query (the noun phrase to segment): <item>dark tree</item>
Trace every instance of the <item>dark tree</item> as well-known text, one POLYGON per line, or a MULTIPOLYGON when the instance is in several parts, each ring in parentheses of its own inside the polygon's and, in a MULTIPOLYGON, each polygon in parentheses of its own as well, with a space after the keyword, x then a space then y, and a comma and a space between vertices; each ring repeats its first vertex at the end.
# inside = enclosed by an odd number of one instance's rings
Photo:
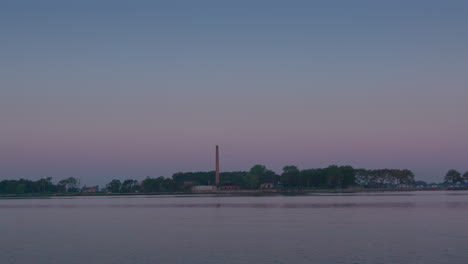
POLYGON ((130 179, 126 179, 122 184, 120 190, 122 192, 135 192, 139 190, 140 188, 138 181, 130 179))
POLYGON ((445 176, 444 181, 446 183, 452 183, 454 184, 459 183, 463 183, 463 179, 460 172, 456 171, 458 170, 449 170, 445 176))
POLYGON ((247 174, 242 177, 243 183, 243 187, 247 189, 258 189, 260 184, 260 178, 258 175, 250 174, 251 173, 247 174))
POLYGON ((74 192, 78 191, 79 184, 79 180, 73 177, 70 177, 60 181, 59 184, 59 185, 64 186, 65 190, 69 192, 74 192))
POLYGON ((257 164, 259 165, 255 165, 250 169, 249 174, 259 176, 259 182, 262 183, 277 183, 279 179, 279 177, 274 171, 270 170, 269 170, 263 165, 257 164))
POLYGON ((115 193, 117 193, 121 191, 121 188, 122 184, 120 180, 115 179, 106 185, 106 186, 109 191, 115 193))
POLYGON ((172 192, 181 191, 183 186, 184 186, 184 181, 194 181, 192 180, 192 176, 190 173, 189 176, 190 180, 185 180, 183 174, 181 174, 176 177, 178 177, 178 181, 176 181, 170 178, 166 178, 161 176, 157 178, 152 178, 148 177, 144 180, 142 181, 141 188, 143 192, 172 192))
POLYGON ((299 182, 300 182, 300 173, 299 169, 295 166, 290 165, 288 166, 283 167, 283 172, 281 175, 280 180, 281 178, 282 183, 288 187, 297 187, 299 182))
POLYGON ((302 185, 308 188, 326 188, 327 186, 327 178, 325 174, 324 172, 323 174, 323 169, 305 169, 307 170, 302 170, 300 173, 300 181, 302 185))
POLYGON ((266 171, 267 170, 265 166, 264 165, 256 164, 258 165, 254 165, 250 170, 249 173, 251 174, 260 176, 264 174, 266 171))

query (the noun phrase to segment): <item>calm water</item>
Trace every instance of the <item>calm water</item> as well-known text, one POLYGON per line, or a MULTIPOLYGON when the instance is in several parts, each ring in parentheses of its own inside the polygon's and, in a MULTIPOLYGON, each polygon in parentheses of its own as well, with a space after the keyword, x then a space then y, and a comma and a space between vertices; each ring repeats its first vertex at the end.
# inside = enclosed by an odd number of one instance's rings
POLYGON ((30 199, 0 199, 0 263, 33 263, 37 264, 92 263, 256 263, 425 263, 468 263, 468 191, 440 192, 423 192, 358 194, 327 194, 303 196, 237 197, 195 196, 97 197, 30 199))

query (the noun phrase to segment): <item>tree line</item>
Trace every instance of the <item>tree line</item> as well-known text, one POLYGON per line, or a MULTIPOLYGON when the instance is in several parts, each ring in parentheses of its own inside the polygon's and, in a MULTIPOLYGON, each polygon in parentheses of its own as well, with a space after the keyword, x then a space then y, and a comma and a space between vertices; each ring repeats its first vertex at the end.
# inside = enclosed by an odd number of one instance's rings
POLYGON ((35 181, 23 179, 15 180, 6 180, 0 181, 0 194, 12 194, 45 193, 75 192, 79 191, 78 187, 80 182, 75 178, 71 177, 64 179, 60 181, 56 184, 52 183, 52 177, 42 178, 35 181))
POLYGON ((462 175, 459 171, 452 169, 446 173, 446 174, 444 178, 444 183, 449 184, 463 184, 468 183, 468 171, 466 172, 462 175))
MULTIPOLYGON (((220 172, 221 186, 237 186, 241 189, 249 190, 253 190, 261 188, 262 184, 272 184, 277 188, 304 189, 323 189, 346 188, 357 186, 374 188, 381 187, 389 187, 401 185, 410 185, 415 184, 414 174, 411 170, 389 169, 372 170, 360 169, 356 169, 350 166, 340 166, 332 165, 325 168, 306 169, 300 170, 296 165, 284 166, 280 175, 262 165, 255 165, 248 171, 220 172)), ((214 185, 215 181, 215 171, 210 171, 206 172, 182 172, 174 173, 171 178, 160 177, 156 178, 152 178, 148 177, 139 184, 134 181, 133 189, 125 187, 125 183, 132 180, 127 180, 122 183, 116 179, 111 181, 107 186, 109 192, 127 192, 131 191, 154 192, 171 192, 190 191, 192 186, 203 185, 214 185)))
MULTIPOLYGON (((357 169, 350 166, 339 166, 333 165, 323 168, 305 169, 301 170, 296 166, 292 165, 284 166, 280 175, 260 164, 254 166, 248 171, 220 172, 221 186, 235 186, 247 190, 253 190, 261 188, 263 184, 272 184, 275 188, 298 189, 326 189, 347 188, 356 186, 372 188, 391 187, 401 185, 410 185, 415 184, 414 175, 412 171, 404 169, 379 169, 375 170, 357 169)), ((108 183, 103 191, 115 193, 156 192, 183 192, 190 191, 193 186, 202 185, 215 185, 215 171, 207 172, 182 172, 174 173, 171 178, 161 177, 148 177, 141 181, 133 179, 126 179, 122 181, 118 179, 114 179, 108 183)), ((56 184, 52 183, 52 178, 48 177, 34 181, 22 179, 18 180, 6 180, 0 181, 0 193, 5 194, 78 192, 86 188, 79 189, 80 182, 75 178, 71 177, 61 180, 56 184)), ((450 176, 445 177, 452 182, 459 181, 459 174, 450 172, 450 176)), ((466 173, 460 178, 465 179, 468 174, 466 173)))

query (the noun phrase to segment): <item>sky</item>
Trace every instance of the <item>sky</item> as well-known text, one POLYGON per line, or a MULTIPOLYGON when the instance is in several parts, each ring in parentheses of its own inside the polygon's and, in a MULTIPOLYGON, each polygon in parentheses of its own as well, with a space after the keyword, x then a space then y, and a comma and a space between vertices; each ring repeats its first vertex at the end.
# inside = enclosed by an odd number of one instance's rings
POLYGON ((83 185, 104 184, 113 179, 142 179, 146 177, 171 176, 174 172, 214 170, 214 152, 216 143, 220 145, 222 171, 247 170, 255 164, 263 164, 279 173, 284 165, 296 165, 301 169, 324 167, 333 164, 372 169, 383 168, 411 169, 419 181, 440 182, 449 169, 468 171, 468 2, 464 1, 108 1, 39 1, 5 0, 0 3, 0 180, 7 179, 53 177, 54 181, 69 177, 78 177, 83 185))

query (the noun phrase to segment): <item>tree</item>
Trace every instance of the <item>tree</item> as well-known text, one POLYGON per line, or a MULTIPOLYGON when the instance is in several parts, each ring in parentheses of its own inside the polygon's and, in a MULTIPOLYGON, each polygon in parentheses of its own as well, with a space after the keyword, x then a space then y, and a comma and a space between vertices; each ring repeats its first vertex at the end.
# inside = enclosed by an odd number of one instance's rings
POLYGON ((138 181, 130 179, 126 179, 122 184, 120 188, 121 190, 121 192, 133 192, 138 191, 140 186, 139 187, 138 181))
POLYGON ((70 192, 74 192, 78 191, 79 182, 76 178, 72 177, 70 177, 60 181, 59 184, 60 185, 64 186, 66 191, 70 192))
POLYGON ((373 170, 359 169, 355 169, 355 179, 357 184, 368 187, 381 187, 394 186, 400 184, 415 184, 414 174, 411 170, 403 169, 404 170, 396 169, 381 169, 373 170))
POLYGON ((260 177, 260 183, 276 183, 278 180, 278 176, 274 171, 270 170, 269 170, 263 165, 257 164, 252 167, 249 172, 251 174, 256 175, 260 177))
POLYGON ((340 181, 341 187, 346 188, 350 186, 352 186, 356 184, 356 180, 355 171, 353 167, 349 166, 341 166, 339 167, 340 173, 340 181))
POLYGON ((187 191, 191 185, 184 185, 184 175, 188 175, 190 181, 193 181, 192 174, 190 173, 181 173, 177 175, 178 181, 170 178, 166 178, 162 176, 156 178, 152 178, 148 177, 142 181, 141 186, 137 186, 144 192, 174 192, 183 190, 185 188, 187 191))
POLYGON ((412 171, 405 169, 403 170, 399 170, 399 174, 398 172, 399 177, 398 179, 400 184, 415 184, 414 174, 412 171))
POLYGON ((157 178, 158 179, 147 177, 146 179, 142 181, 142 188, 143 192, 154 192, 159 191, 160 187, 163 180, 163 177, 157 178))
POLYGON ((279 180, 279 175, 277 175, 274 171, 270 170, 267 169, 260 178, 261 183, 272 183, 276 184, 279 180))
POLYGON ((468 171, 463 174, 463 179, 465 183, 468 183, 468 171))
POLYGON ((250 173, 248 174, 243 176, 243 179, 244 187, 248 189, 255 189, 259 188, 260 180, 259 182, 260 177, 258 175, 250 174, 250 173))
POLYGON ((461 173, 456 170, 450 169, 445 176, 444 181, 446 183, 452 183, 454 184, 459 183, 463 183, 463 179, 461 175, 461 173))
MULTIPOLYGON (((177 182, 183 184, 183 182, 188 181, 193 181, 197 182, 201 185, 209 185, 214 184, 215 180, 215 171, 211 171, 207 172, 181 172, 175 173, 172 175, 172 179, 177 182)), ((221 173, 221 180, 223 180, 223 177, 221 173)))
POLYGON ((300 173, 299 169, 295 166, 290 165, 288 166, 283 167, 283 172, 281 175, 281 179, 282 183, 289 187, 297 187, 298 184, 300 179, 300 173))
POLYGON ((46 178, 42 178, 37 181, 33 183, 35 188, 34 189, 39 192, 46 192, 53 191, 53 185, 51 181, 53 179, 50 177, 46 178))
POLYGON ((113 180, 109 183, 106 185, 107 189, 111 192, 116 192, 114 193, 120 192, 122 184, 120 180, 115 179, 113 180))
POLYGON ((254 165, 250 170, 249 173, 255 175, 262 176, 266 171, 266 167, 264 165, 256 164, 258 165, 254 165))
POLYGON ((300 178, 302 185, 306 186, 308 188, 324 188, 328 187, 327 184, 327 180, 326 169, 305 169, 307 170, 302 170, 300 173, 300 178))
POLYGON ((326 176, 327 182, 327 186, 330 188, 345 188, 356 183, 355 171, 354 170, 351 166, 344 166, 330 165, 330 166, 322 170, 323 172, 326 176))

